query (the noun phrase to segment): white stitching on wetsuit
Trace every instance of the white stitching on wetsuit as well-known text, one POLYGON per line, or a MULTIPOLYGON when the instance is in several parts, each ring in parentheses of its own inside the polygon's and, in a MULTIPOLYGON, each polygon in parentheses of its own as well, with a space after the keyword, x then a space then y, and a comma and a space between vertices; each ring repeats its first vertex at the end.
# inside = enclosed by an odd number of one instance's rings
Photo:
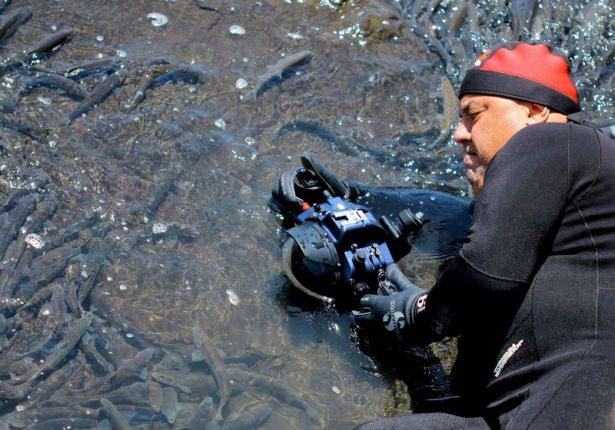
POLYGON ((497 363, 493 373, 495 378, 499 377, 499 376, 504 367, 507 363, 522 345, 524 341, 522 338, 518 343, 513 343, 505 352, 497 363))

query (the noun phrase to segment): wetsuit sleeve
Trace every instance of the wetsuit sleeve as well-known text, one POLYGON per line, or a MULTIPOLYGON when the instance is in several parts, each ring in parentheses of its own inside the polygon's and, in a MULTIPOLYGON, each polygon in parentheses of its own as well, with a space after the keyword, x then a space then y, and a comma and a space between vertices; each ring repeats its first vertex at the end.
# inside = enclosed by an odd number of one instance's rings
POLYGON ((385 215, 393 219, 403 210, 409 209, 422 221, 423 225, 420 231, 408 238, 415 250, 417 250, 426 258, 444 259, 456 255, 461 246, 471 224, 471 201, 444 192, 408 187, 386 187, 370 186, 354 183, 348 183, 355 192, 354 201, 369 208, 376 218, 385 215))
POLYGON ((422 330, 429 330, 437 337, 456 335, 477 325, 507 320, 506 316, 516 310, 537 270, 549 251, 568 200, 570 181, 568 153, 568 127, 561 125, 557 127, 542 125, 527 127, 519 132, 496 154, 486 174, 484 187, 475 205, 472 226, 459 254, 445 269, 428 295, 422 330))

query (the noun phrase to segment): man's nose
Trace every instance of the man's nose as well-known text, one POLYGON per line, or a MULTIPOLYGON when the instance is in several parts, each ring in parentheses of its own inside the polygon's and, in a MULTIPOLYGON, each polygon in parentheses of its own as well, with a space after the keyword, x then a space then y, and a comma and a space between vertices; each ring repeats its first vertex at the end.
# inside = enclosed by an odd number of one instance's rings
POLYGON ((453 137, 456 142, 463 145, 464 144, 469 143, 471 140, 471 134, 467 129, 463 123, 464 122, 460 122, 455 131, 453 137))

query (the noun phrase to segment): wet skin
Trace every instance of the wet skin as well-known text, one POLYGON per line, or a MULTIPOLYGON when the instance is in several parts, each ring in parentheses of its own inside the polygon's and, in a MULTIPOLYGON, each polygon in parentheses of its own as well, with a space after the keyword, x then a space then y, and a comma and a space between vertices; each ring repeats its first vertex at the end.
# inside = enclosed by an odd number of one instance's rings
POLYGON ((463 162, 467 169, 466 178, 471 185, 475 196, 479 194, 484 184, 484 176, 491 161, 498 151, 505 146, 511 137, 521 129, 530 125, 545 122, 566 122, 566 118, 563 114, 552 112, 549 108, 536 104, 499 97, 482 95, 464 95, 459 101, 460 123, 454 134, 454 140, 463 147, 464 153, 463 162))

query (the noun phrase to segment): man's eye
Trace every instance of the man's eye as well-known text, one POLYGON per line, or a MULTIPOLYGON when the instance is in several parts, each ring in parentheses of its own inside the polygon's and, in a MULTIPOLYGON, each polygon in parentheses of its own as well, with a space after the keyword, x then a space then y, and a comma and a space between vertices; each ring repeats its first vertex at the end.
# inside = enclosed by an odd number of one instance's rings
POLYGON ((479 111, 475 112, 471 112, 467 114, 467 118, 470 122, 474 122, 478 116, 481 112, 479 111))

